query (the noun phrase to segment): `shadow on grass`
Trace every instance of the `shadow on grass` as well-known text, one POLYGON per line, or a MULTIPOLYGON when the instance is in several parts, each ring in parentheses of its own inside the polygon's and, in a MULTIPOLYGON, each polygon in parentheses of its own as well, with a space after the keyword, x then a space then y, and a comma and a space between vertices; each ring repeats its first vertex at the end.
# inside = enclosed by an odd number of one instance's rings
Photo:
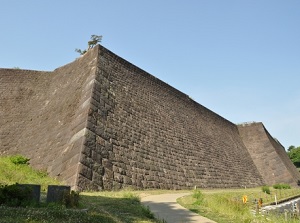
POLYGON ((141 222, 160 222, 155 220, 154 216, 149 210, 149 209, 142 205, 138 197, 129 197, 127 198, 113 197, 97 196, 89 195, 81 195, 81 204, 85 207, 89 209, 89 212, 99 212, 107 214, 108 217, 109 215, 114 222, 122 222, 126 223, 141 222))
POLYGON ((36 223, 40 222, 47 223, 57 223, 68 222, 77 223, 81 222, 92 223, 123 223, 143 222, 147 223, 154 222, 159 222, 154 219, 153 214, 146 208, 140 204, 139 200, 135 198, 117 198, 98 196, 80 195, 80 207, 75 209, 67 209, 60 205, 52 205, 46 206, 45 204, 41 203, 40 207, 14 208, 10 207, 0 206, 0 214, 1 218, 0 222, 14 223, 17 222, 29 222, 36 223))
POLYGON ((99 213, 91 212, 87 212, 83 210, 77 209, 68 209, 60 207, 37 207, 35 208, 31 207, 23 208, 17 207, 19 208, 0 206, 0 214, 1 218, 0 222, 10 223, 14 223, 16 222, 21 223, 25 222, 40 223, 38 222, 49 223, 75 222, 89 222, 94 223, 98 222, 117 223, 111 217, 104 213, 98 212, 99 213))

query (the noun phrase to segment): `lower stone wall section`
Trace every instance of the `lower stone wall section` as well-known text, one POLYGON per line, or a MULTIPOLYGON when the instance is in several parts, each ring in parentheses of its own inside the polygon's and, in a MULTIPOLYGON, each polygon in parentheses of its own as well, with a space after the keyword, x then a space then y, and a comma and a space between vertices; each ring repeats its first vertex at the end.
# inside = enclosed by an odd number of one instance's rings
POLYGON ((300 175, 296 168, 292 163, 287 155, 283 146, 276 140, 271 136, 262 123, 251 123, 238 125, 239 132, 250 154, 260 173, 263 177, 267 185, 273 185, 277 183, 288 183, 292 185, 297 185, 297 183, 300 179, 300 175))

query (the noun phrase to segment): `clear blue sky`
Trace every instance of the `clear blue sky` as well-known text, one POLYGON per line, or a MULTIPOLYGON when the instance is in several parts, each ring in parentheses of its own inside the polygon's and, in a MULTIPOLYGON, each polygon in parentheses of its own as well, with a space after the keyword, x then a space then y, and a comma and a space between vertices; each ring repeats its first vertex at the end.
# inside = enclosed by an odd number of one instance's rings
POLYGON ((19 67, 23 69, 52 70, 74 60, 79 55, 73 50, 86 48, 86 44, 92 34, 103 35, 102 45, 127 60, 190 96, 196 101, 234 123, 253 121, 262 121, 273 137, 277 138, 286 148, 291 145, 300 146, 300 0, 187 0, 153 0, 149 1, 137 0, 54 0, 50 1, 32 0, 2 0, 0 8, 0 25, 1 29, 0 40, 1 51, 0 58, 0 67, 5 68, 19 67))

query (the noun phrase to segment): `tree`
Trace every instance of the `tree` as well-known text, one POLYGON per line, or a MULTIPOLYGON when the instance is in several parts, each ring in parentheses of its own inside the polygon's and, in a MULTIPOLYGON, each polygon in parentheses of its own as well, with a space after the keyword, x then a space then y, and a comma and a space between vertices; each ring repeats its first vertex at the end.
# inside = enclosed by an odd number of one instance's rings
POLYGON ((91 35, 91 37, 89 41, 88 42, 88 46, 87 50, 75 49, 75 52, 79 53, 80 55, 84 55, 87 51, 91 49, 95 46, 102 41, 102 35, 98 36, 99 35, 91 35))
POLYGON ((77 49, 76 47, 75 52, 76 52, 80 54, 81 55, 83 55, 88 51, 86 50, 77 49))
POLYGON ((289 146, 288 151, 290 151, 296 148, 294 145, 290 145, 292 146, 289 146))
POLYGON ((291 146, 290 146, 287 153, 289 157, 294 164, 297 168, 300 168, 300 145, 299 147, 291 146))
POLYGON ((88 49, 90 49, 97 45, 98 43, 102 41, 102 36, 100 35, 101 36, 95 35, 91 35, 91 39, 92 40, 88 41, 88 49))

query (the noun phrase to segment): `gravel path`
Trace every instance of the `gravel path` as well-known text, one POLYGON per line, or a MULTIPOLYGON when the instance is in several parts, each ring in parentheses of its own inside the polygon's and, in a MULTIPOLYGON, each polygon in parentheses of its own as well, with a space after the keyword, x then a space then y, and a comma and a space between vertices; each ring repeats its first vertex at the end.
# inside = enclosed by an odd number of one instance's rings
POLYGON ((148 206, 150 209, 158 219, 164 220, 168 223, 217 223, 213 221, 204 217, 198 215, 184 208, 176 202, 176 199, 183 196, 189 195, 189 193, 182 193, 180 194, 169 194, 153 195, 147 196, 142 198, 141 201, 144 206, 148 206))

